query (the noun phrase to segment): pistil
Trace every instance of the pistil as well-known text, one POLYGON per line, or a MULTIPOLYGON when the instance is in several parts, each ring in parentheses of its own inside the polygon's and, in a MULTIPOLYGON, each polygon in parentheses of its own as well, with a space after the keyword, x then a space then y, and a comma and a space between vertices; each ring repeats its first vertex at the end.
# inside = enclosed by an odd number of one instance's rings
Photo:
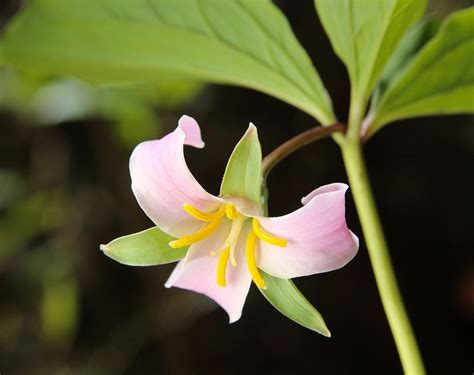
POLYGON ((232 203, 227 203, 225 206, 225 211, 226 215, 229 220, 234 220, 240 215, 237 210, 234 204, 232 203))
POLYGON ((238 214, 237 218, 232 221, 232 226, 229 234, 223 244, 218 250, 213 251, 209 252, 214 256, 221 253, 226 249, 230 249, 230 260, 233 267, 237 267, 237 263, 235 253, 236 245, 246 217, 242 215, 238 214))

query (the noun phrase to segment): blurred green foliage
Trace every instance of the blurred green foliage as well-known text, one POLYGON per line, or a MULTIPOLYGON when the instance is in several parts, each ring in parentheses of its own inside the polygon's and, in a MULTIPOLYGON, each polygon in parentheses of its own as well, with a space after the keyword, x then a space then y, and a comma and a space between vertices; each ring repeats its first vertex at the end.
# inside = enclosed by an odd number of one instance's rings
POLYGON ((110 122, 118 139, 128 148, 146 139, 156 138, 159 134, 160 124, 159 109, 164 110, 173 108, 194 98, 201 90, 203 84, 193 81, 170 81, 154 84, 124 85, 93 87, 77 79, 71 78, 50 79, 29 74, 16 72, 3 67, 0 71, 0 108, 14 113, 25 121, 38 125, 48 126, 60 124, 66 122, 96 118, 104 119, 110 122))
MULTIPOLYGON (((26 163, 0 164, 0 282, 5 292, 14 294, 9 298, 2 298, 0 302, 0 353, 12 357, 36 347, 36 353, 67 353, 76 339, 76 334, 81 318, 81 273, 86 265, 79 254, 88 248, 80 234, 94 215, 89 202, 102 194, 97 187, 89 186, 86 181, 71 185, 72 169, 69 146, 63 140, 48 136, 48 128, 65 124, 91 123, 96 127, 107 125, 118 149, 122 149, 127 153, 140 141, 160 137, 162 115, 194 99, 204 87, 198 82, 177 81, 153 85, 149 84, 94 87, 74 78, 54 78, 29 75, 0 67, 0 109, 5 126, 15 123, 19 130, 30 132, 33 143, 24 150, 26 163), (6 123, 5 118, 14 119, 6 123), (25 338, 29 344, 25 348, 25 338)), ((106 347, 98 351, 89 363, 78 366, 78 371, 100 374, 122 369, 123 362, 119 362, 112 368, 106 347)), ((15 369, 25 369, 26 374, 34 367, 36 373, 68 373, 68 369, 52 360, 50 365, 19 362, 15 369)), ((0 150, 0 156, 7 157, 8 147, 0 150)))
POLYGON ((43 337, 47 344, 59 347, 64 350, 68 348, 74 336, 78 320, 78 287, 74 275, 67 276, 50 282, 45 282, 41 300, 41 317, 43 337))

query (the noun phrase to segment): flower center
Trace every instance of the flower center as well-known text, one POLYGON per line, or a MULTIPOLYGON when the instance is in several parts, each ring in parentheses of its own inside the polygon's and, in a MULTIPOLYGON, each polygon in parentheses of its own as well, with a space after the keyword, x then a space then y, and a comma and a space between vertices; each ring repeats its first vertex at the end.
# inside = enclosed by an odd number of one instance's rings
POLYGON ((240 214, 236 214, 235 219, 228 219, 232 220, 232 224, 231 229, 226 239, 222 245, 218 250, 214 250, 210 251, 210 255, 214 256, 219 254, 229 248, 230 254, 230 258, 232 266, 235 267, 237 263, 235 256, 235 250, 240 233, 244 223, 246 219, 246 217, 240 214))
MULTIPOLYGON (((210 255, 214 256, 219 255, 216 281, 219 286, 226 287, 226 271, 229 259, 233 267, 237 267, 236 254, 236 249, 238 240, 244 224, 248 217, 239 213, 233 203, 229 203, 221 204, 215 212, 207 213, 201 211, 189 204, 185 203, 182 208, 191 216, 197 219, 208 223, 195 233, 188 235, 172 241, 168 244, 173 248, 178 248, 191 245, 211 235, 219 226, 222 222, 225 215, 232 223, 230 231, 223 243, 218 249, 210 251, 210 255)), ((260 273, 256 264, 255 252, 257 244, 257 238, 269 244, 281 247, 286 247, 287 240, 273 236, 262 229, 257 218, 252 218, 252 228, 248 236, 246 244, 245 253, 248 270, 255 284, 262 289, 266 288, 265 283, 260 273)))

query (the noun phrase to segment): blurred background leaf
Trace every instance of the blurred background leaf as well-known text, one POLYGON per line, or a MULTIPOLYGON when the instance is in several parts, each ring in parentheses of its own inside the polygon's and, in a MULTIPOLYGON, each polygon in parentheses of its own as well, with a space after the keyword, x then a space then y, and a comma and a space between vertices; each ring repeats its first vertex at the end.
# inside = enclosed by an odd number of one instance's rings
POLYGON ((58 199, 54 194, 42 193, 37 193, 26 197, 17 204, 6 210, 5 214, 0 217, 0 242, 2 245, 0 253, 0 263, 13 253, 20 249, 31 241, 37 236, 54 228, 61 224, 65 217, 65 204, 58 199))
POLYGON ((51 346, 65 350, 69 349, 75 334, 76 329, 78 322, 78 290, 76 281, 74 275, 68 275, 53 281, 49 280, 44 283, 41 301, 41 308, 42 337, 46 345, 51 346))
POLYGON ((6 28, 0 50, 0 55, 5 64, 28 71, 75 76, 91 82, 107 84, 113 83, 160 82, 182 78, 202 80, 249 87, 272 95, 293 105, 312 115, 322 124, 335 122, 330 100, 318 74, 304 50, 294 36, 285 17, 271 1, 261 0, 220 1, 212 0, 183 0, 179 1, 159 0, 103 0, 99 2, 92 0, 37 0, 26 6, 6 28))
POLYGON ((155 138, 159 135, 160 123, 157 107, 163 110, 169 109, 190 101, 198 95, 202 88, 202 84, 189 81, 176 81, 159 84, 123 85, 95 88, 77 79, 68 78, 50 79, 42 78, 24 73, 20 74, 4 67, 0 72, 0 108, 13 112, 27 121, 39 125, 48 126, 95 117, 109 121, 112 125, 118 140, 128 148, 132 147, 143 140, 155 138))

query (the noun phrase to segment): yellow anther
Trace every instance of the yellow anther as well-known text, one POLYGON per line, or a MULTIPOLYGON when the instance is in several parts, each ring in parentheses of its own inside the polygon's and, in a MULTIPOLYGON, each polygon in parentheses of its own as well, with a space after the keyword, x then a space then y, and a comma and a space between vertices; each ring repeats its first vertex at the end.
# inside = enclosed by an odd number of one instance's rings
POLYGON ((199 241, 207 237, 215 231, 218 227, 223 219, 223 214, 212 221, 200 230, 197 232, 187 236, 182 237, 173 241, 169 242, 169 246, 173 248, 179 248, 190 245, 199 241))
POLYGON ((228 219, 230 220, 234 220, 238 218, 239 214, 234 204, 232 203, 227 203, 225 206, 225 213, 228 219))
POLYGON ((217 211, 216 211, 212 213, 205 213, 197 209, 191 205, 187 203, 186 202, 183 206, 184 211, 185 211, 191 216, 199 220, 204 221, 212 221, 219 217, 223 215, 226 210, 227 206, 225 205, 220 205, 220 206, 217 211))
POLYGON ((253 218, 252 222, 253 230, 253 231, 257 237, 269 244, 281 247, 286 247, 288 241, 285 239, 279 238, 271 235, 265 232, 261 229, 260 224, 256 218, 253 218))
POLYGON ((220 255, 219 257, 217 271, 217 284, 221 287, 225 287, 226 285, 226 269, 229 258, 230 253, 230 249, 227 247, 220 255))
POLYGON ((266 287, 265 283, 263 279, 260 274, 256 265, 255 254, 256 237, 255 232, 251 231, 247 238, 246 249, 246 256, 249 273, 250 273, 255 284, 261 289, 265 289, 266 287))

